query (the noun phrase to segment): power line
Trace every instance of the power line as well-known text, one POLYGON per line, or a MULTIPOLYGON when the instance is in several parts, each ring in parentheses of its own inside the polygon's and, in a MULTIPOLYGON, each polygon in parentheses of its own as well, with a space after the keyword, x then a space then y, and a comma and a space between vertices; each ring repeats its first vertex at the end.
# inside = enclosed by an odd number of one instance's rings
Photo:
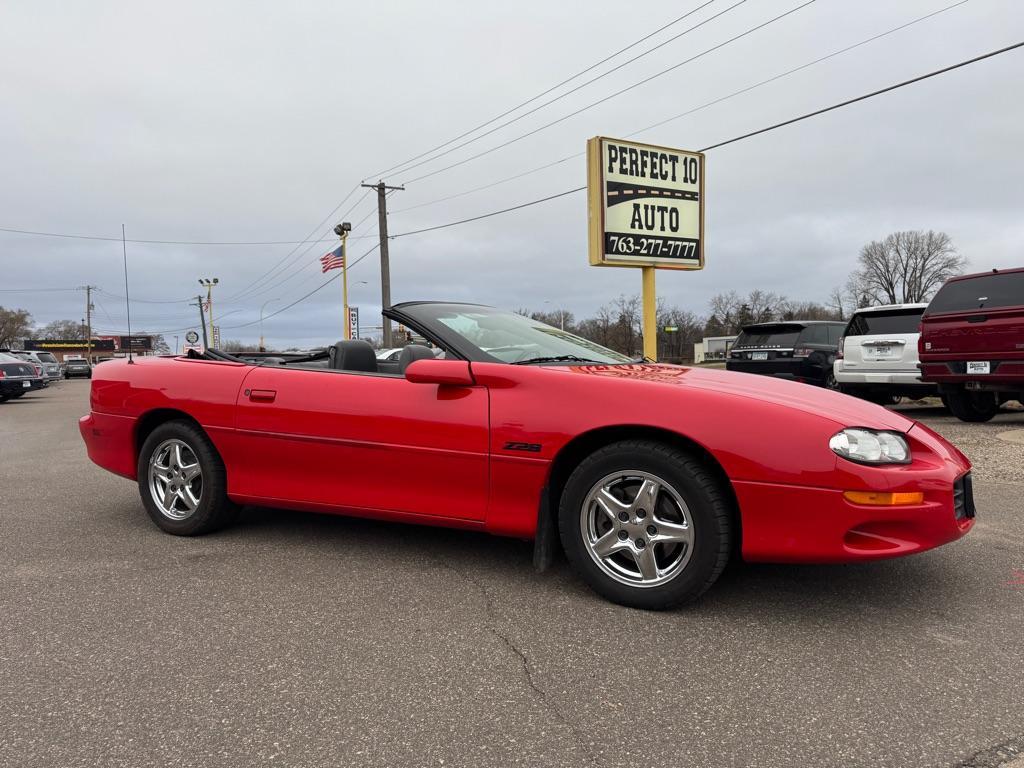
MULTIPOLYGON (((596 82, 715 20, 747 2, 747 0, 738 0, 734 4, 639 54, 545 102, 472 138, 429 157, 401 168, 397 173, 404 173, 456 151, 521 120, 541 110, 596 82)), ((708 0, 681 18, 691 15, 711 4, 714 0, 708 0)))
POLYGON ((496 121, 541 98, 587 73, 663 31, 678 23, 708 5, 715 0, 709 0, 696 8, 678 17, 664 25, 566 79, 483 123, 449 140, 405 161, 377 173, 371 174, 371 177, 382 177, 395 171, 404 166, 453 143, 496 121))
MULTIPOLYGON (((261 241, 202 241, 168 240, 130 239, 124 241, 138 244, 165 245, 214 246, 262 246, 285 245, 301 245, 305 243, 325 242, 331 238, 319 239, 321 240, 261 241)), ((115 237, 98 236, 7 228, 0 228, 0 232, 33 236, 72 239, 121 242, 121 238, 115 237)))
POLYGON ((455 168, 485 156, 538 133, 656 79, 685 65, 703 57, 774 23, 816 2, 816 0, 806 0, 799 5, 718 44, 641 80, 532 130, 503 142, 495 146, 446 166, 434 170, 404 182, 411 184, 455 168))
MULTIPOLYGON (((285 254, 278 263, 239 291, 226 298, 226 300, 237 299, 255 286, 262 283, 273 274, 278 272, 279 268, 311 237, 324 226, 327 221, 343 206, 359 187, 357 183, 351 189, 337 206, 331 211, 316 225, 310 231, 303 240, 298 242, 289 253, 285 254)), ((363 198, 359 199, 344 215, 345 215, 360 203, 363 198)), ((323 240, 314 240, 307 249, 317 242, 323 242, 323 240)))
POLYGON ((0 289, 0 293, 30 293, 53 292, 64 292, 81 290, 81 288, 15 288, 11 289, 0 289))
MULTIPOLYGON (((921 22, 965 4, 971 0, 960 0, 952 4, 827 54, 801 65, 715 99, 625 135, 625 138, 630 138, 728 100, 789 76, 840 55, 905 29, 921 22)), ((498 186, 553 167, 583 156, 586 152, 577 152, 562 158, 528 170, 467 190, 394 210, 391 214, 397 214, 451 200, 498 186)))
MULTIPOLYGON (((960 62, 841 102, 726 140, 714 143, 697 151, 704 152, 727 145, 783 127, 902 88, 1016 49, 1024 46, 1023 41, 960 62)), ((587 186, 582 186, 496 211, 461 220, 393 235, 392 239, 446 228, 517 210, 585 190, 587 186)))

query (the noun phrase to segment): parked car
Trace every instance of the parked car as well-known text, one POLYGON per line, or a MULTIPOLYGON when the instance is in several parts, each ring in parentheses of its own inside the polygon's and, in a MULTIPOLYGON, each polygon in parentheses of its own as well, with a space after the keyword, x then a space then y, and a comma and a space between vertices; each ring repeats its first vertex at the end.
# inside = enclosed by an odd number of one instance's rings
POLYGON ((0 402, 18 398, 31 391, 45 386, 45 379, 33 363, 21 359, 9 353, 0 353, 0 402))
POLYGON ((786 321, 755 324, 745 326, 730 350, 726 365, 727 370, 772 376, 835 389, 837 385, 832 367, 837 355, 839 341, 846 323, 831 321, 786 321))
POLYGON ((755 561, 812 562, 866 561, 923 551, 962 537, 974 524, 968 459, 941 436, 896 412, 824 389, 710 369, 643 363, 527 317, 479 305, 409 301, 384 312, 445 351, 443 360, 419 343, 405 346, 394 374, 382 372, 371 345, 361 340, 340 341, 320 356, 327 367, 313 368, 311 357, 258 366, 214 350, 189 357, 152 357, 104 364, 93 373, 89 413, 79 423, 91 461, 137 483, 143 508, 167 534, 200 535, 230 524, 243 503, 461 528, 534 540, 534 560, 541 568, 550 564, 558 542, 583 580, 608 599, 636 607, 659 609, 695 599, 713 584, 732 555, 755 561))
POLYGON ((843 333, 834 365, 834 375, 841 391, 882 404, 890 404, 902 396, 918 399, 931 395, 938 395, 937 385, 922 382, 918 361, 918 344, 920 321, 926 303, 885 305, 858 309, 854 312, 843 333))
POLYGON ((43 351, 42 352, 32 351, 19 351, 12 353, 16 356, 40 366, 44 376, 48 382, 56 381, 62 379, 62 374, 59 362, 52 353, 43 351))
POLYGON ((81 377, 92 378, 92 367, 86 359, 82 358, 66 358, 64 365, 64 377, 69 379, 75 377, 81 377))
POLYGON ((981 422, 990 420, 998 411, 1001 404, 1010 400, 1024 401, 1024 267, 974 274, 953 278, 946 282, 929 304, 922 318, 919 352, 923 381, 937 384, 950 410, 962 421, 981 422))

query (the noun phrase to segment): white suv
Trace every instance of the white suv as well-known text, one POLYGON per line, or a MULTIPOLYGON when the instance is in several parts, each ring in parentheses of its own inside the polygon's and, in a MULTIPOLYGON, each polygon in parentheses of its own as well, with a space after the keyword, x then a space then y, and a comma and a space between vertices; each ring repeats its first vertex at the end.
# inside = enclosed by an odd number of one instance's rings
POLYGON ((854 312, 839 343, 838 355, 834 365, 834 375, 839 387, 843 392, 883 404, 893 403, 900 395, 916 398, 939 394, 935 385, 921 383, 918 353, 920 319, 928 304, 893 304, 859 309, 854 312))

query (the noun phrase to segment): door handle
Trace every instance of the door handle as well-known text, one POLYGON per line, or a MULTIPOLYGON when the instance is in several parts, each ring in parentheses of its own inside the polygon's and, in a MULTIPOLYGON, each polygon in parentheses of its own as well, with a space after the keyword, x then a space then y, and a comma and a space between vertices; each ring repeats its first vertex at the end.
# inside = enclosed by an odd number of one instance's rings
POLYGON ((276 390, 271 390, 253 389, 247 391, 249 399, 254 402, 274 402, 276 395, 276 390))

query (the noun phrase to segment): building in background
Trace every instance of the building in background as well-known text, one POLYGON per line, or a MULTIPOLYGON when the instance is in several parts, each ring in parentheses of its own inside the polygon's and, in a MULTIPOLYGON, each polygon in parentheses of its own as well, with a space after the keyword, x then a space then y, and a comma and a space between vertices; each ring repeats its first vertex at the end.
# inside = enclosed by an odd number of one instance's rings
POLYGON ((694 363, 697 364, 707 362, 720 361, 724 361, 728 358, 728 353, 738 336, 733 335, 731 336, 724 336, 704 337, 701 342, 694 344, 694 363))

